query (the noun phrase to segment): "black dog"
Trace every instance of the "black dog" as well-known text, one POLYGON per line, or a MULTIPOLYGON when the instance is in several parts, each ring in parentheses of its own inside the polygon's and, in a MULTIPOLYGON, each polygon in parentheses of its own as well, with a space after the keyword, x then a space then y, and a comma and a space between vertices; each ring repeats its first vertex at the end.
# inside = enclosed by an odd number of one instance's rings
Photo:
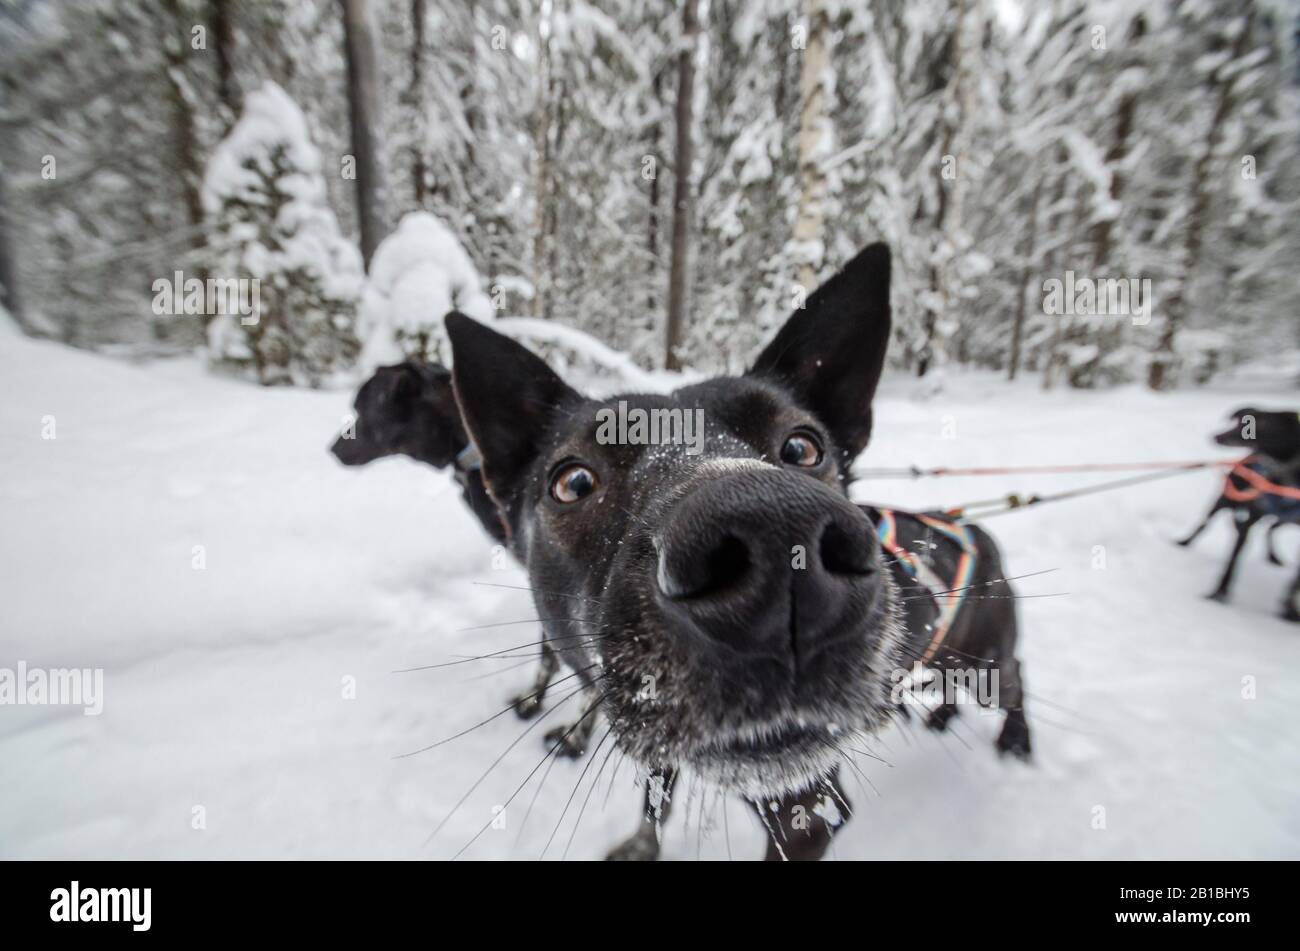
POLYGON ((379 368, 361 387, 354 401, 355 424, 338 437, 329 450, 346 466, 359 466, 390 455, 404 455, 440 469, 452 465, 464 499, 489 534, 498 541, 505 541, 505 530, 495 505, 487 495, 474 451, 465 432, 455 400, 449 371, 437 364, 409 360, 403 363, 379 368))
MULTIPOLYGON (((1293 411, 1268 411, 1247 407, 1232 413, 1233 425, 1213 438, 1219 445, 1251 449, 1253 453, 1242 465, 1271 484, 1300 492, 1300 415, 1293 411)), ((1264 519, 1274 520, 1268 531, 1268 558, 1276 564, 1282 564, 1275 552, 1272 537, 1277 528, 1287 524, 1300 524, 1300 499, 1270 491, 1253 484, 1240 469, 1233 469, 1225 480, 1224 489, 1200 524, 1185 538, 1178 541, 1179 545, 1188 546, 1199 536, 1218 512, 1226 508, 1233 513, 1237 537, 1226 567, 1216 588, 1209 597, 1222 602, 1227 600, 1239 556, 1252 529, 1264 519)), ((1289 621, 1300 621, 1300 576, 1299 572, 1283 601, 1282 616, 1289 621)))
POLYGON ((647 820, 611 857, 651 858, 659 852, 657 823, 677 772, 684 767, 747 798, 769 831, 768 858, 819 858, 850 811, 836 773, 859 731, 875 731, 895 713, 897 674, 917 661, 1001 671, 1000 705, 1008 712, 998 748, 1028 755, 1013 601, 991 539, 977 531, 941 545, 942 522, 895 514, 891 557, 884 559, 871 511, 850 503, 846 491, 849 466, 871 436, 873 396, 884 362, 890 328, 888 248, 877 244, 864 251, 807 300, 743 377, 711 379, 664 396, 635 394, 600 403, 582 397, 521 345, 458 313, 447 317, 456 397, 467 432, 481 455, 481 477, 503 516, 509 546, 528 572, 548 643, 590 690, 585 711, 553 744, 581 751, 598 713, 610 726, 596 749, 609 738, 647 773, 647 820), (980 594, 944 621, 945 637, 931 630, 950 591, 922 595, 902 556, 922 544, 924 562, 944 578, 962 557, 980 594), (656 442, 633 426, 610 439, 609 415, 630 410, 665 423, 656 442), (703 452, 663 434, 698 412, 705 439, 703 452))

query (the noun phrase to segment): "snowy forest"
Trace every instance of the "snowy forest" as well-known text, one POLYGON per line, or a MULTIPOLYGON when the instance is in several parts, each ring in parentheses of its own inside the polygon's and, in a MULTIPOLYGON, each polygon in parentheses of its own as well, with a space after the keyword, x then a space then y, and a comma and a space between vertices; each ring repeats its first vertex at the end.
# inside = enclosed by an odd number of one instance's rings
POLYGON ((922 378, 957 364, 1041 379, 1044 388, 1139 383, 1158 389, 1196 385, 1240 363, 1294 351, 1300 340, 1300 59, 1300 6, 1289 0, 136 0, 6 0, 0 6, 0 285, 4 306, 25 334, 134 357, 202 350, 213 364, 266 384, 322 385, 408 353, 446 360, 440 321, 448 310, 555 321, 587 333, 648 369, 738 370, 816 283, 869 241, 886 240, 894 250, 894 368, 922 378), (1102 319, 1051 312, 1044 287, 1068 277, 1148 286, 1145 319, 1102 319), (233 279, 259 284, 257 321, 214 306, 211 284, 233 279), (171 282, 197 279, 204 292, 190 303, 171 282))

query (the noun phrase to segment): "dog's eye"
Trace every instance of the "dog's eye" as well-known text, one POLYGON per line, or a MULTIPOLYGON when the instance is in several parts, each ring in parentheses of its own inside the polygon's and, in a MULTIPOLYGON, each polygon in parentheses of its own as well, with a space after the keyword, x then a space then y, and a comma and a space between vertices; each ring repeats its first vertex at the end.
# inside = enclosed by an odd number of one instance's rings
POLYGON ((785 464, 811 468, 819 465, 822 460, 823 450, 816 438, 807 432, 797 432, 788 436, 781 448, 780 457, 785 464))
POLYGON ((565 504, 576 502, 591 494, 597 486, 597 480, 594 471, 582 464, 572 464, 565 467, 556 474, 551 483, 551 495, 557 501, 565 504))

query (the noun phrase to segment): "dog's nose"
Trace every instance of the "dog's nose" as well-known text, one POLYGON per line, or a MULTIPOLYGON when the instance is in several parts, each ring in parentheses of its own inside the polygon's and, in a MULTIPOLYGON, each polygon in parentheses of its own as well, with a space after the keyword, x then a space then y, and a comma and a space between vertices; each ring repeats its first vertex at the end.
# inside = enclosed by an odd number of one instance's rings
POLYGON ((704 482, 674 505, 658 538, 658 587, 664 609, 691 631, 743 652, 767 653, 799 660, 845 633, 859 630, 879 583, 879 550, 873 526, 860 509, 828 486, 805 475, 773 468, 747 470, 704 482))

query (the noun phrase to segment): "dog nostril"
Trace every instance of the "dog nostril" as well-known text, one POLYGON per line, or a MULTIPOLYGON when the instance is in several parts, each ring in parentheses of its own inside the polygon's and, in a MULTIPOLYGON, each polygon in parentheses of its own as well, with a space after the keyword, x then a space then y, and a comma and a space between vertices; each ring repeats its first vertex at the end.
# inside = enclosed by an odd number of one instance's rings
POLYGON ((750 570, 750 554, 745 543, 735 536, 726 536, 709 550, 701 553, 686 563, 678 566, 679 570, 669 570, 661 554, 658 579, 660 588, 669 598, 682 599, 703 597, 726 590, 739 582, 750 570))
POLYGON ((709 593, 713 591, 723 590, 737 583, 749 571, 750 561, 748 548, 741 540, 733 536, 728 536, 708 555, 707 579, 704 590, 696 593, 709 593))
POLYGON ((873 549, 868 538, 851 534, 832 521, 823 531, 819 547, 820 560, 824 569, 828 572, 834 574, 867 575, 875 571, 872 557, 873 549))

